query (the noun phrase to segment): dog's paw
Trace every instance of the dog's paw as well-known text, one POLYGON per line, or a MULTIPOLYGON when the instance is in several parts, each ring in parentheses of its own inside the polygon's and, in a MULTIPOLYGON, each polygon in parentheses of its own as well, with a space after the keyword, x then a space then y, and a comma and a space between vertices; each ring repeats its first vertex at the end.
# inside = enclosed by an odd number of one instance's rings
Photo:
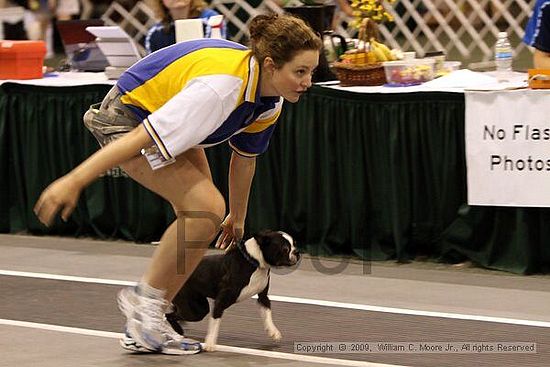
POLYGON ((266 330, 269 337, 278 342, 279 341, 282 339, 282 335, 280 331, 276 328, 275 327, 267 330, 266 330))
POLYGON ((205 342, 203 346, 203 350, 207 352, 212 352, 216 351, 216 344, 214 343, 205 342))

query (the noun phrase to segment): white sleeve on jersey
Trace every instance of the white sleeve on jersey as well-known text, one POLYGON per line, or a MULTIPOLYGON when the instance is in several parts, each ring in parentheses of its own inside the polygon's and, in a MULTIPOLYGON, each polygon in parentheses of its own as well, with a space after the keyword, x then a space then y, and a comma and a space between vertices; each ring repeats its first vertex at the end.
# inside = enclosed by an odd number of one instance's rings
POLYGON ((178 93, 160 108, 150 115, 143 124, 161 151, 165 150, 170 155, 164 158, 175 157, 200 143, 220 127, 237 106, 242 86, 242 79, 228 75, 212 75, 194 78, 178 93))

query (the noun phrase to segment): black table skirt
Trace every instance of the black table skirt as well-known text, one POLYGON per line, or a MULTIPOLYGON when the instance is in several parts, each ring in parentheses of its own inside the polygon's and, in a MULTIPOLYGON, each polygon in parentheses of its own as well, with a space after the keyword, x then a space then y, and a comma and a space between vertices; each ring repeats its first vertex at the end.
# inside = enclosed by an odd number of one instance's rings
MULTIPOLYGON (((248 234, 262 228, 282 229, 294 235, 303 249, 313 255, 352 255, 367 260, 408 260, 421 256, 448 261, 472 260, 482 266, 520 273, 548 272, 550 268, 549 210, 533 208, 471 207, 466 205, 466 177, 464 143, 464 95, 456 93, 358 94, 316 86, 296 104, 286 104, 267 153, 259 158, 251 196, 247 226, 248 234)), ((94 182, 83 194, 78 207, 68 223, 57 221, 52 228, 44 228, 33 215, 32 208, 41 191, 53 180, 68 171, 98 149, 98 145, 82 124, 82 115, 90 104, 100 101, 109 89, 107 85, 55 88, 5 83, 0 89, 0 232, 13 233, 22 232, 125 239, 140 242, 157 240, 173 217, 170 206, 157 196, 139 186, 116 170, 94 182)), ((227 175, 230 151, 226 144, 206 149, 214 179, 223 194, 227 197, 227 175)))

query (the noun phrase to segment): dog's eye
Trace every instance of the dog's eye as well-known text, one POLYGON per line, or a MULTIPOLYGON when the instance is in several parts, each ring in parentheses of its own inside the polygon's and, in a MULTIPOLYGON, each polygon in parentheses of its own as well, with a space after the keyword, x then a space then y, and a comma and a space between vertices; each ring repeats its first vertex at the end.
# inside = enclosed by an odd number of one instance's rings
POLYGON ((283 252, 285 253, 289 253, 290 249, 287 247, 283 247, 283 252))

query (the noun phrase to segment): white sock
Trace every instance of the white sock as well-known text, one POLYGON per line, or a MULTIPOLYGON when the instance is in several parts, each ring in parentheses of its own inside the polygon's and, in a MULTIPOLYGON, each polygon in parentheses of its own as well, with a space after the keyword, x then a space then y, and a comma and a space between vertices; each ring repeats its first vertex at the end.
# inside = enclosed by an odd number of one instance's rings
POLYGON ((150 298, 157 299, 161 299, 165 297, 166 291, 164 290, 155 288, 142 281, 139 282, 137 292, 141 295, 150 298))

